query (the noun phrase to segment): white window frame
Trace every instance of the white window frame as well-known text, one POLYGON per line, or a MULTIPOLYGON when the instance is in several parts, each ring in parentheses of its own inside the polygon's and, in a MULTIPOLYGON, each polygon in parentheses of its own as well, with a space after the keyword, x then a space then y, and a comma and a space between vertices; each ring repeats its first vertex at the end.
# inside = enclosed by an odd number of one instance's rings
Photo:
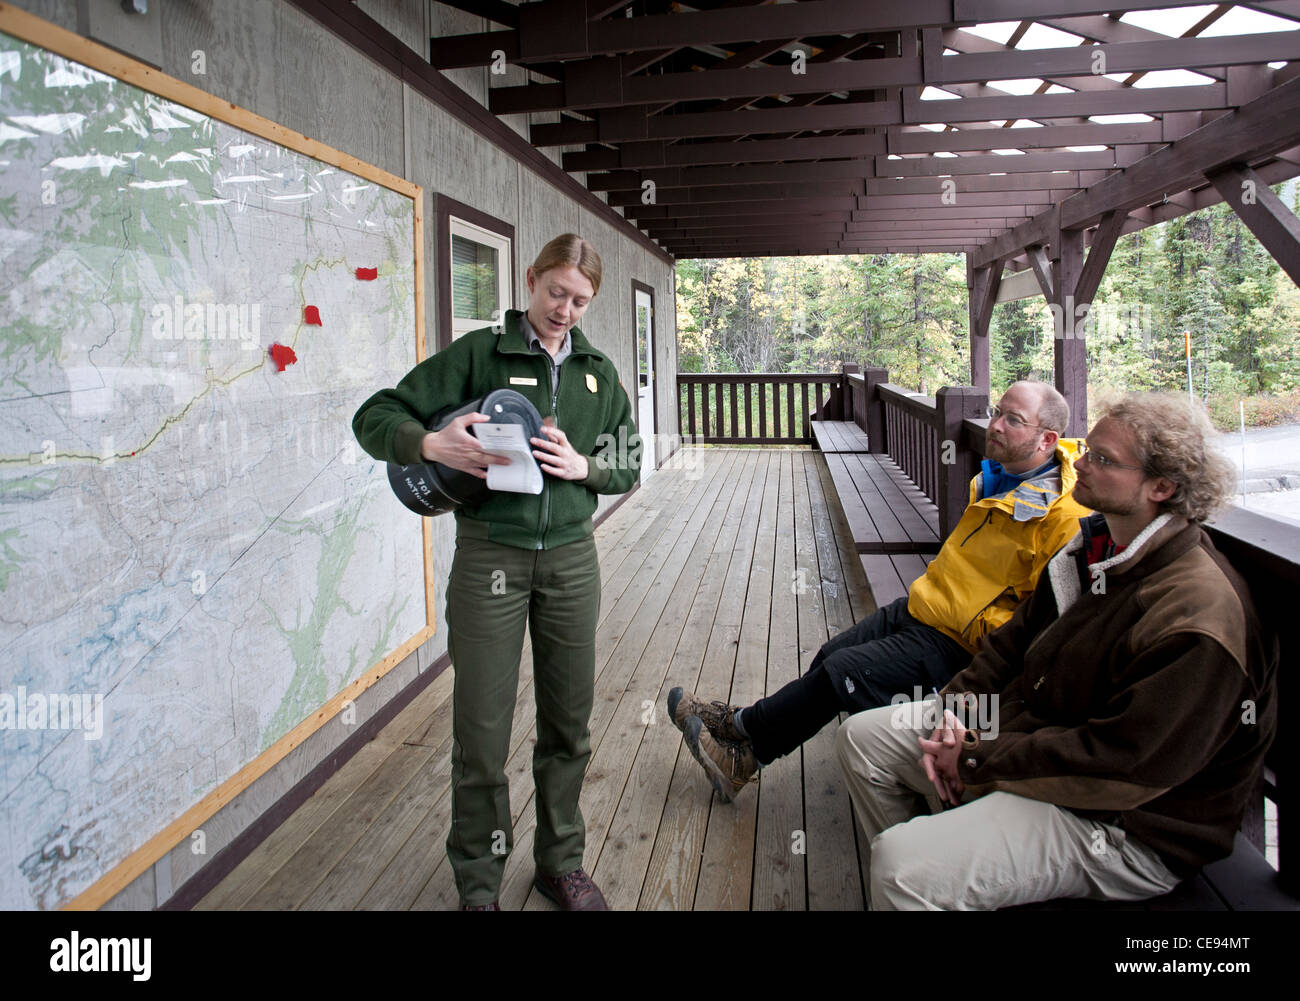
MULTIPOLYGON (((459 237, 496 249, 498 253, 498 300, 503 316, 505 309, 511 308, 513 283, 512 266, 512 242, 510 238, 471 223, 454 215, 450 215, 448 244, 446 248, 449 276, 452 259, 452 239, 459 237)), ((453 340, 468 332, 493 323, 500 317, 455 317, 454 312, 454 289, 450 279, 448 286, 452 296, 452 312, 451 335, 453 340)))

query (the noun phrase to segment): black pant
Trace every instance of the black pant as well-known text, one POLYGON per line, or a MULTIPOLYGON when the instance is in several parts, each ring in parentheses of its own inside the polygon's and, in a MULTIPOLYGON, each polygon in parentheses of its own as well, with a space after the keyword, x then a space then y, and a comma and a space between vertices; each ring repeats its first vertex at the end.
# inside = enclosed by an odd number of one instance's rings
POLYGON ((916 685, 927 695, 933 687, 941 688, 959 671, 969 664, 973 656, 948 636, 910 616, 905 595, 824 644, 803 676, 743 711, 742 724, 749 737, 758 761, 765 764, 794 750, 844 711, 854 713, 889 704, 896 693, 905 693, 912 702, 916 685))

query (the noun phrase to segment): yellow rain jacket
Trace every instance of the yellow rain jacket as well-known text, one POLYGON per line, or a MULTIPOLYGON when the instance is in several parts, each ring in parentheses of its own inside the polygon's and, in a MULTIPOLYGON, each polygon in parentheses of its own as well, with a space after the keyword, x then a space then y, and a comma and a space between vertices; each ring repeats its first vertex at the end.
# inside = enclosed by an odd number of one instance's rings
POLYGON ((1071 497, 1076 478, 1073 464, 1079 453, 1079 439, 1060 439, 1055 452, 1061 464, 1003 494, 981 500, 984 472, 977 473, 970 485, 970 503, 925 574, 911 586, 907 611, 918 620, 946 634, 974 654, 982 637, 1007 622, 1021 601, 1028 597, 1051 557, 1079 532, 1079 519, 1092 513, 1071 497))

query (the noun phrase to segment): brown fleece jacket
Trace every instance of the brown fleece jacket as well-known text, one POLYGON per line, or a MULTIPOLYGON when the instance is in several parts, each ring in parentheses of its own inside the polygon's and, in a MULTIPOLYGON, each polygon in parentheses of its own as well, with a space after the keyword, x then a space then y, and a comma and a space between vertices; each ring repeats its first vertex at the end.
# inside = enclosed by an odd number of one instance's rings
POLYGON ((1114 824, 1156 849, 1173 872, 1182 876, 1229 854, 1276 727, 1275 675, 1278 656, 1275 638, 1263 631, 1244 581, 1217 551, 1200 525, 1162 514, 1121 554, 1094 565, 1085 561, 1091 535, 1107 531, 1101 514, 1082 521, 1084 531, 1053 558, 1033 593, 1006 625, 990 634, 969 667, 954 677, 943 693, 998 694, 999 733, 963 748, 958 767, 966 801, 998 789, 1050 803, 1114 824))

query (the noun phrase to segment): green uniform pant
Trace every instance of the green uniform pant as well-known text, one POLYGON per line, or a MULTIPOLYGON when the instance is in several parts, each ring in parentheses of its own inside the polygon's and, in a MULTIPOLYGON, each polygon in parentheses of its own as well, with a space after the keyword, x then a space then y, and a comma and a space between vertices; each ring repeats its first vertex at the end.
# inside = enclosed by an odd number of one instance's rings
POLYGON ((513 837, 508 785, 505 775, 525 624, 531 633, 538 737, 532 754, 537 819, 533 853, 537 868, 546 875, 561 875, 582 866, 585 830, 578 800, 590 751, 589 719, 593 703, 595 631, 601 597, 596 545, 592 537, 549 550, 526 550, 464 537, 458 539, 447 592, 448 646, 454 672, 452 770, 452 823, 446 846, 462 902, 473 905, 496 901, 513 837))

